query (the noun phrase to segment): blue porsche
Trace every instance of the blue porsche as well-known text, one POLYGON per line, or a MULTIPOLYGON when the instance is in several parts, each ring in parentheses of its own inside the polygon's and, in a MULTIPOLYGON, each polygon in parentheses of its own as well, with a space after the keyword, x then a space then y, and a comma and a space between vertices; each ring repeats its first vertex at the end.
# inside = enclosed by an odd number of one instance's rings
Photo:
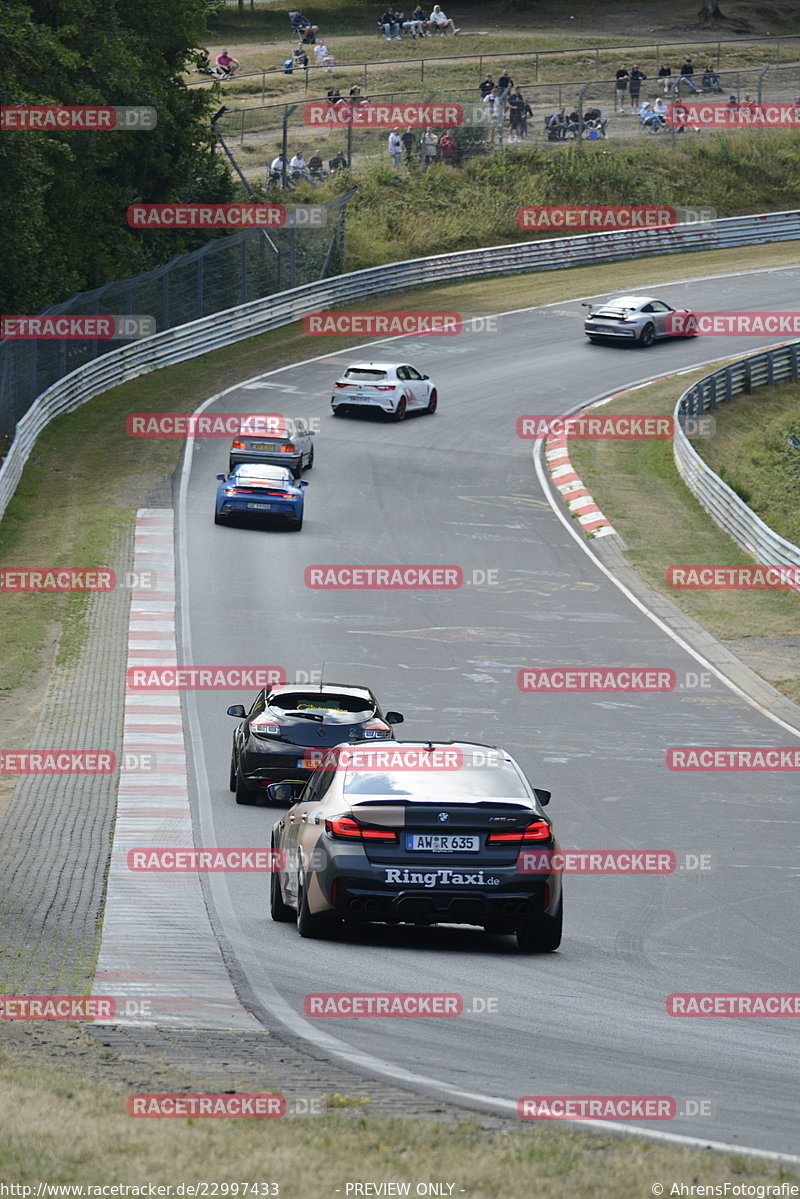
POLYGON ((244 463, 236 466, 228 475, 219 474, 214 519, 216 524, 225 524, 234 516, 281 518, 286 520, 291 528, 298 530, 302 527, 303 521, 305 480, 295 482, 289 469, 285 467, 244 463))

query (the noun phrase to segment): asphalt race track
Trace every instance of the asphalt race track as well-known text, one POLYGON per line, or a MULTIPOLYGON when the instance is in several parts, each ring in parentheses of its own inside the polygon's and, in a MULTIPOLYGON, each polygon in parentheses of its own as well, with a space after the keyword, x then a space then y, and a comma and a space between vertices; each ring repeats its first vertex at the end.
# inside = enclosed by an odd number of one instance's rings
MULTIPOLYGON (((458 738, 502 745, 515 755, 534 784, 552 789, 551 813, 564 848, 658 849, 711 857, 712 869, 658 876, 565 878, 565 937, 558 954, 522 957, 512 937, 489 937, 479 929, 371 926, 329 943, 301 940, 293 926, 270 922, 264 874, 209 875, 216 924, 244 997, 311 1038, 334 1037, 356 1064, 370 1054, 401 1082, 405 1071, 470 1094, 515 1102, 524 1095, 659 1095, 705 1103, 705 1112, 647 1126, 660 1132, 785 1154, 797 1153, 797 1039, 792 1019, 676 1019, 666 1014, 665 999, 672 992, 790 992, 796 990, 798 797, 796 776, 786 773, 675 773, 665 768, 665 751, 672 745, 794 745, 797 738, 718 682, 665 694, 521 694, 516 685, 520 666, 625 665, 673 668, 681 681, 703 668, 602 574, 551 508, 537 480, 529 443, 515 437, 515 418, 524 413, 560 413, 633 382, 760 347, 754 338, 661 342, 648 351, 589 345, 578 301, 503 316, 499 333, 403 340, 287 368, 225 393, 210 410, 279 412, 321 419, 302 533, 213 525, 214 475, 227 467, 227 440, 198 438, 188 462, 179 520, 182 564, 179 605, 185 665, 282 665, 289 677, 325 666, 325 681, 370 685, 384 706, 405 712, 400 738, 458 738), (439 413, 394 423, 330 416, 330 384, 344 363, 370 358, 412 362, 438 383, 439 413), (307 992, 445 992, 497 1001, 497 1012, 442 1019, 306 1019, 302 1001, 307 992), (459 564, 466 574, 496 570, 498 582, 445 591, 308 590, 302 581, 307 565, 326 564, 459 564)), ((194 766, 194 796, 203 845, 268 846, 274 809, 239 807, 226 787, 233 721, 224 714, 228 703, 252 701, 253 694, 186 693, 194 766)), ((800 266, 641 289, 699 310, 789 310, 797 306, 800 266)), ((309 345, 309 355, 329 349, 321 338, 309 345)), ((508 309, 514 306, 514 280, 508 279, 508 309)))

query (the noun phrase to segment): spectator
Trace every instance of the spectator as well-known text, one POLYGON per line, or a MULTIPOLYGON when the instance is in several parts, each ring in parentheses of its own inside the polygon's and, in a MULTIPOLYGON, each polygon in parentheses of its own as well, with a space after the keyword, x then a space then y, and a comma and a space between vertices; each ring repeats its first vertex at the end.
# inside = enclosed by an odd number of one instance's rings
POLYGON ((627 68, 622 63, 616 72, 615 99, 615 110, 624 111, 625 107, 625 96, 627 89, 629 78, 629 74, 627 68))
POLYGON ((297 9, 289 13, 290 21, 301 42, 307 44, 313 44, 316 39, 316 34, 318 31, 318 26, 314 25, 297 9))
POLYGON ((294 49, 293 55, 295 66, 306 71, 309 65, 309 59, 307 54, 301 46, 294 49))
POLYGON ((219 78, 230 78, 240 66, 239 61, 229 55, 227 49, 223 49, 221 53, 217 55, 215 61, 220 73, 219 78))
POLYGON ((691 57, 687 56, 685 61, 681 68, 679 83, 684 82, 696 94, 702 94, 702 89, 697 86, 693 78, 694 71, 691 57))
POLYGON ((719 74, 717 74, 712 64, 707 64, 702 79, 703 89, 718 92, 722 92, 721 81, 719 74))
POLYGON ((270 165, 270 175, 272 179, 282 178, 285 172, 285 160, 281 151, 272 161, 270 165))
POLYGON ((388 151, 394 167, 399 168, 401 164, 403 149, 403 144, 396 128, 391 131, 388 140, 388 151))
POLYGON ((433 160, 435 160, 438 150, 438 137, 431 129, 427 129, 421 134, 420 145, 423 169, 427 170, 433 160))
POLYGON ((577 110, 573 110, 567 117, 567 125, 566 132, 571 132, 574 138, 579 138, 583 132, 584 126, 579 113, 577 110))
POLYGON ((340 151, 333 159, 329 160, 329 169, 332 174, 335 174, 339 171, 347 168, 347 160, 343 153, 340 151))
POLYGON ((195 67, 196 73, 208 75, 217 78, 223 77, 225 72, 215 64, 211 64, 208 50, 204 49, 198 51, 195 57, 195 67))
POLYGON ((490 100, 491 104, 491 118, 500 134, 502 134, 507 108, 507 103, 501 93, 499 86, 496 86, 493 91, 490 97, 487 97, 485 103, 490 100))
POLYGON ((440 153, 440 158, 443 164, 453 166, 455 165, 455 158, 457 147, 456 141, 453 136, 448 130, 442 134, 439 145, 440 153))
POLYGON ((405 153, 405 159, 407 164, 411 164, 415 139, 412 127, 408 127, 404 133, 400 137, 405 153))
POLYGON ((634 63, 629 75, 629 89, 630 93, 631 109, 638 108, 641 85, 642 81, 646 80, 647 76, 641 70, 638 64, 634 63))
POLYGON ((400 33, 401 25, 397 13, 390 5, 379 19, 378 24, 384 29, 386 40, 392 40, 392 34, 395 40, 400 40, 400 33))
POLYGON ((311 182, 311 175, 305 160, 300 149, 293 156, 290 161, 289 166, 293 178, 301 177, 311 182))
POLYGON ((661 119, 664 124, 666 124, 666 115, 668 110, 668 106, 664 102, 662 98, 657 98, 653 106, 654 113, 661 119))
POLYGON ((568 123, 565 108, 563 108, 548 118, 546 125, 548 132, 548 140, 566 140, 566 136, 568 129, 568 123))
POLYGON ((367 98, 362 95, 360 87, 358 85, 354 85, 350 90, 349 95, 349 101, 352 106, 360 106, 368 103, 367 98))
POLYGON ((311 177, 316 180, 322 180, 324 176, 324 172, 323 159, 317 150, 308 161, 308 166, 311 177))
POLYGON ((658 133, 666 122, 659 116, 651 102, 646 100, 642 102, 639 114, 640 121, 646 130, 654 134, 658 133))
POLYGON ((415 38, 424 36, 424 21, 427 19, 424 13, 418 6, 408 19, 403 19, 403 28, 409 31, 412 37, 415 38), (420 13, 422 15, 414 15, 420 13))
POLYGON ((663 81, 663 90, 665 95, 670 93, 672 85, 671 76, 672 76, 671 67, 669 64, 663 64, 660 68, 658 73, 659 79, 663 81))
POLYGON ((431 28, 438 33, 445 33, 447 28, 450 28, 454 34, 458 34, 461 30, 455 26, 453 20, 448 18, 437 3, 433 8, 430 17, 431 28))
POLYGON ((327 93, 327 100, 330 105, 335 106, 336 104, 345 102, 341 96, 339 88, 330 87, 327 93))
POLYGON ((314 45, 314 53, 317 65, 325 68, 326 72, 331 73, 334 62, 334 57, 329 51, 325 43, 323 42, 314 45))
POLYGON ((527 117, 532 115, 532 111, 518 88, 508 99, 508 110, 511 136, 508 141, 521 141, 527 134, 527 117))
POLYGON ((515 83, 508 73, 505 67, 497 82, 497 86, 500 90, 500 94, 502 99, 506 100, 510 94, 515 83))
POLYGON ((739 107, 739 103, 735 95, 730 95, 729 101, 726 106, 731 109, 737 108, 739 107))
POLYGON ((420 31, 419 36, 432 36, 430 29, 430 22, 428 14, 419 3, 411 14, 409 21, 414 27, 418 27, 420 31))
POLYGON ((491 74, 487 73, 483 81, 480 83, 479 88, 482 99, 484 99, 492 92, 496 85, 491 74))

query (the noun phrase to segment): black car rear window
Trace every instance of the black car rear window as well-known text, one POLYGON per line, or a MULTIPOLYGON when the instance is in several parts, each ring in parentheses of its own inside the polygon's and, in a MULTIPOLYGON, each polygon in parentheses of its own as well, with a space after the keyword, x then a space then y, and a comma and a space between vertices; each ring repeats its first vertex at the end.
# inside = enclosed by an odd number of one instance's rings
POLYGON ((350 713, 371 714, 375 708, 363 697, 333 694, 305 693, 285 693, 272 698, 270 702, 270 706, 287 711, 315 710, 322 711, 327 710, 350 713))
POLYGON ((377 771, 347 770, 343 790, 346 795, 364 795, 397 797, 407 801, 440 802, 477 799, 510 798, 531 802, 521 778, 513 767, 507 764, 474 768, 463 766, 457 769, 377 771))

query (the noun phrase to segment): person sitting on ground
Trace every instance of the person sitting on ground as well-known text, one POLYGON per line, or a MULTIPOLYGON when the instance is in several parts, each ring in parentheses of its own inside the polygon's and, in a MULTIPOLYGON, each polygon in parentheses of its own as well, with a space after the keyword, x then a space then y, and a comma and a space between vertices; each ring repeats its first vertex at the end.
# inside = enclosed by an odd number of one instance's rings
POLYGON ((208 50, 204 49, 197 52, 195 59, 195 69, 196 73, 207 75, 218 78, 225 74, 223 71, 215 65, 211 64, 208 50))
POLYGON ((567 117, 567 122, 566 133, 572 133, 574 138, 578 138, 583 133, 584 125, 577 110, 573 110, 567 117))
POLYGON ((280 152, 272 161, 270 165, 270 175, 273 180, 283 176, 285 169, 285 161, 282 152, 280 152))
POLYGON ((294 65, 300 69, 306 70, 309 65, 309 61, 308 56, 302 47, 295 48, 293 53, 294 65))
POLYGON ((311 182, 311 176, 304 158, 301 151, 297 150, 291 159, 289 165, 289 169, 292 174, 293 178, 299 176, 311 182))
POLYGON ((358 85, 354 85, 349 92, 349 101, 352 106, 358 106, 368 104, 368 99, 362 95, 360 87, 358 85))
POLYGON ((401 26, 397 12, 390 5, 378 20, 378 24, 384 29, 386 40, 392 40, 392 36, 399 41, 401 37, 400 32, 401 26))
POLYGON ((316 35, 319 27, 313 24, 306 18, 302 12, 297 9, 289 13, 289 17, 294 30, 297 34, 301 42, 307 44, 313 44, 316 39, 316 35))
POLYGON ((230 78, 240 66, 239 61, 229 55, 227 49, 223 49, 221 53, 216 56, 215 62, 221 73, 219 78, 230 78))
POLYGON ((326 71, 331 74, 334 62, 334 57, 329 51, 327 46, 322 42, 314 45, 314 53, 318 67, 323 65, 326 71))
POLYGON ((329 169, 332 174, 347 168, 347 160, 343 153, 340 150, 337 155, 329 161, 329 169))
POLYGON ((483 100, 486 96, 491 93, 496 85, 492 75, 488 72, 485 77, 481 82, 479 86, 479 90, 483 100))
POLYGON ((317 149, 308 161, 308 168, 312 178, 320 181, 324 176, 324 169, 323 160, 317 149))
POLYGON ((691 57, 687 56, 685 61, 681 68, 679 83, 684 82, 696 94, 702 94, 702 89, 698 87, 693 78, 694 71, 691 57))
POLYGON ((339 103, 344 103, 343 99, 341 96, 339 88, 331 87, 327 93, 327 99, 329 104, 333 106, 339 103))
POLYGON ((665 95, 669 94, 671 90, 672 84, 671 75, 672 77, 671 66, 668 64, 663 64, 660 68, 658 74, 659 80, 663 81, 663 90, 665 95))
POLYGON ((721 81, 719 74, 717 74, 712 64, 707 64, 702 79, 702 84, 704 91, 705 89, 717 92, 722 92, 721 81))
POLYGON ((419 36, 431 36, 429 15, 421 5, 417 4, 408 21, 421 29, 419 36))
POLYGON ((568 123, 565 108, 561 108, 558 112, 552 114, 547 120, 546 126, 548 131, 548 140, 566 140, 566 136, 568 129, 568 123))
POLYGON ((438 33, 444 33, 449 27, 455 35, 460 32, 460 28, 456 27, 452 19, 447 17, 438 4, 435 4, 430 15, 430 21, 432 30, 438 33))

